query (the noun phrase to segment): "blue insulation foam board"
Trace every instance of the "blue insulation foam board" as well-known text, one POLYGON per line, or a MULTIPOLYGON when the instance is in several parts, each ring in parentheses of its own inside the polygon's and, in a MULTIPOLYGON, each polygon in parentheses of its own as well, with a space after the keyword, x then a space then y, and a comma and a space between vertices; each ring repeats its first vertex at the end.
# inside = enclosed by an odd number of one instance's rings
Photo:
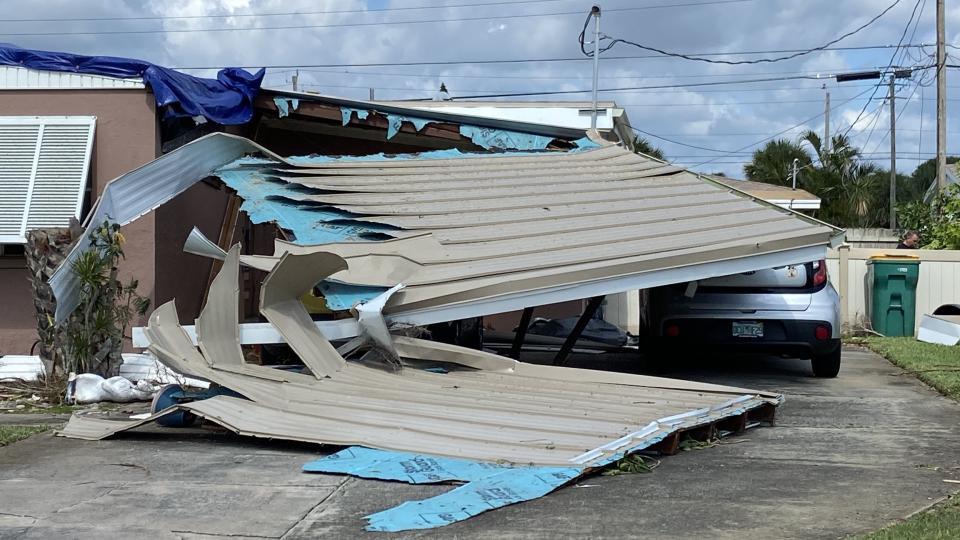
POLYGON ((468 460, 372 449, 363 447, 350 447, 337 453, 306 464, 302 469, 307 472, 347 474, 364 478, 400 481, 415 484, 462 481, 466 483, 440 495, 419 501, 410 501, 397 506, 368 516, 368 530, 389 532, 440 527, 504 506, 541 497, 574 480, 584 472, 580 467, 523 467, 468 460))

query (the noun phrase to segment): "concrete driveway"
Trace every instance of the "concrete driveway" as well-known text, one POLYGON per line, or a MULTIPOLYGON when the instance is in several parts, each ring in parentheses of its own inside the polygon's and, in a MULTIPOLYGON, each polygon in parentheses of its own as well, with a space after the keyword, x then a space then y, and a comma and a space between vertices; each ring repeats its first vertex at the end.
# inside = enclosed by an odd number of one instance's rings
POLYGON ((160 432, 150 428, 112 440, 91 443, 42 435, 0 449, 0 538, 94 537, 99 538, 370 538, 621 538, 642 536, 656 538, 835 538, 876 528, 930 505, 958 487, 942 479, 960 479, 960 405, 944 398, 871 353, 847 349, 840 377, 831 381, 811 378, 807 362, 773 359, 746 359, 684 365, 664 375, 780 391, 788 396, 778 415, 778 427, 757 429, 710 449, 690 451, 666 458, 653 474, 590 478, 538 500, 497 510, 445 528, 409 534, 364 533, 364 515, 410 500, 427 497, 450 488, 446 486, 422 486, 299 473, 302 463, 323 454, 314 446, 258 441, 207 431, 160 432))

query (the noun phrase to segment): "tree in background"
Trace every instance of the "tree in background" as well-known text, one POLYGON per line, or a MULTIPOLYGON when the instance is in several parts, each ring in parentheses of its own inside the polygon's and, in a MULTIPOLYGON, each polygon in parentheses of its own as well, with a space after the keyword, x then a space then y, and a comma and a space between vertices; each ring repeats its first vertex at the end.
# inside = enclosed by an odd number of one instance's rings
POLYGON ((634 152, 646 155, 662 161, 666 161, 663 151, 659 148, 655 147, 649 140, 641 136, 638 135, 633 138, 633 148, 634 152))
POLYGON ((898 213, 901 224, 906 228, 918 231, 920 235, 921 247, 928 249, 960 249, 960 184, 951 184, 938 194, 930 204, 920 200, 905 203, 898 205, 898 213))
POLYGON ((813 150, 817 163, 804 175, 804 187, 819 196, 822 201, 820 218, 847 227, 872 227, 883 221, 889 205, 885 204, 883 170, 871 163, 862 161, 859 149, 851 145, 849 138, 841 134, 832 137, 829 151, 823 144, 819 134, 808 130, 799 139, 813 150))
POLYGON ((798 169, 808 167, 811 162, 810 156, 799 144, 791 142, 785 139, 779 139, 769 142, 761 149, 754 152, 752 161, 743 168, 748 180, 790 187, 792 180, 793 159, 799 159, 798 169))
MULTIPOLYGON (((852 144, 849 138, 841 134, 832 137, 828 149, 817 132, 807 131, 795 143, 784 139, 769 142, 763 149, 754 152, 752 161, 743 168, 749 180, 789 186, 794 159, 799 159, 797 185, 821 198, 821 208, 816 214, 818 218, 842 227, 879 227, 887 225, 889 213, 889 171, 863 159, 860 150, 852 144)), ((920 199, 924 188, 912 177, 898 174, 897 187, 898 201, 906 202, 920 199)))

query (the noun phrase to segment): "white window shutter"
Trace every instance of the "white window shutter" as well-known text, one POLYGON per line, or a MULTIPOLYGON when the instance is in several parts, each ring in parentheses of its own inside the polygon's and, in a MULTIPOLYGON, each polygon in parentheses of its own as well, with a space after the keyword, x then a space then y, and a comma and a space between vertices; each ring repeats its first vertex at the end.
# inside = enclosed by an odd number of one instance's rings
POLYGON ((36 151, 40 125, 9 125, 0 123, 0 243, 23 243, 23 219, 25 215, 26 203, 36 159, 36 151))
POLYGON ((68 226, 71 217, 79 218, 89 170, 94 135, 95 117, 0 117, 0 243, 23 243, 28 229, 68 226))

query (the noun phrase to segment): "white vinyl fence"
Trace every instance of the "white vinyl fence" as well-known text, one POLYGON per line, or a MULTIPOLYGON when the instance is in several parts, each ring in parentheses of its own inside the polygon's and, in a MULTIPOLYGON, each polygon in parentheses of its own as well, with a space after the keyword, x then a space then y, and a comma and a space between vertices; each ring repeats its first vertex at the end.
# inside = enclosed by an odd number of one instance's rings
POLYGON ((923 314, 928 314, 943 304, 960 304, 960 251, 946 250, 909 250, 854 248, 842 246, 837 249, 828 251, 828 271, 830 280, 841 295, 841 309, 844 326, 853 328, 865 325, 869 328, 868 297, 872 286, 868 281, 867 261, 870 257, 885 254, 918 256, 921 262, 917 290, 915 324, 918 326, 923 314))
MULTIPOLYGON (((841 296, 841 310, 844 327, 850 329, 865 326, 869 329, 868 298, 871 289, 867 279, 868 275, 866 261, 872 256, 886 254, 918 256, 921 262, 917 291, 915 325, 918 326, 923 314, 928 314, 943 304, 960 304, 960 251, 903 250, 876 248, 860 248, 844 245, 838 249, 828 250, 827 261, 829 278, 841 296)), ((636 290, 629 293, 607 296, 604 308, 604 319, 634 334, 639 333, 640 311, 640 298, 636 290)))

